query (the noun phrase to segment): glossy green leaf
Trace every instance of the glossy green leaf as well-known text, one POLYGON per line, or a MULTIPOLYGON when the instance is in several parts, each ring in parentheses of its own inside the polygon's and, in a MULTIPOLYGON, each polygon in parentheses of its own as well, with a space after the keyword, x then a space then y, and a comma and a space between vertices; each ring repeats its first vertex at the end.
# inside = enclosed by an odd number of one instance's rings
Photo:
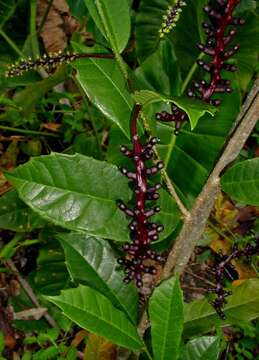
POLYGON ((118 270, 117 258, 114 252, 108 242, 102 239, 88 236, 83 234, 73 233, 68 234, 60 234, 57 237, 64 249, 65 253, 67 267, 73 280, 82 284, 88 285, 93 288, 104 294, 116 307, 125 312, 130 319, 135 323, 137 312, 138 295, 133 284, 124 284, 123 281, 125 274, 118 270))
POLYGON ((31 160, 24 165, 18 167, 12 172, 5 175, 18 191, 20 198, 36 212, 49 221, 62 227, 77 231, 81 231, 85 233, 119 241, 126 241, 128 237, 127 219, 121 211, 116 207, 116 200, 121 199, 128 202, 132 193, 129 189, 127 180, 118 170, 114 165, 78 154, 74 155, 68 155, 51 153, 51 155, 31 158, 31 160))
POLYGON ((91 101, 106 117, 117 125, 124 133, 129 138, 129 127, 131 112, 133 105, 133 101, 126 87, 126 84, 122 74, 117 64, 114 60, 104 59, 86 59, 82 60, 79 60, 73 65, 77 71, 76 78, 84 91, 91 101))
POLYGON ((221 185, 224 191, 234 199, 239 202, 244 204, 255 205, 259 205, 259 158, 255 158, 241 162, 236 164, 226 171, 221 180, 221 185))
POLYGON ((181 78, 179 68, 173 47, 171 43, 167 40, 160 42, 157 50, 150 56, 135 70, 134 74, 137 80, 138 89, 145 89, 158 92, 165 95, 172 96, 178 96, 180 93, 181 82, 181 78))
POLYGON ((12 190, 3 195, 0 199, 0 228, 13 231, 20 232, 26 232, 31 231, 36 228, 42 227, 44 223, 43 219, 39 217, 39 215, 30 209, 24 202, 20 200, 16 191, 12 190))
POLYGON ((206 298, 197 300, 185 305, 184 312, 184 336, 193 336, 201 333, 205 333, 212 330, 217 326, 227 326, 237 324, 241 321, 249 321, 259 317, 259 279, 250 279, 233 289, 233 294, 227 298, 227 303, 224 308, 227 319, 223 322, 218 316, 206 298))
MULTIPOLYGON (((200 52, 196 45, 199 43, 204 43, 206 38, 204 30, 202 26, 203 21, 209 20, 203 9, 203 7, 207 4, 208 0, 189 0, 184 8, 180 18, 177 23, 177 25, 172 32, 168 35, 169 39, 174 45, 175 52, 181 72, 183 80, 187 80, 187 78, 191 73, 197 71, 198 75, 201 72, 199 67, 196 62, 198 57, 200 56, 200 52)), ((191 78, 189 78, 189 86, 191 86, 191 78)))
POLYGON ((91 15, 97 26, 102 33, 105 38, 110 42, 111 46, 117 53, 121 53, 127 45, 129 39, 130 33, 130 16, 129 5, 127 0, 84 0, 87 7, 91 15))
POLYGON ((151 326, 152 347, 155 360, 177 360, 183 327, 183 322, 184 318, 183 311, 183 298, 178 277, 173 277, 162 282, 154 291, 150 299, 149 306, 149 315, 151 326))
POLYGON ((82 328, 90 331, 106 338, 115 344, 134 350, 138 350, 142 348, 143 344, 138 334, 137 330, 127 318, 125 314, 114 307, 108 299, 100 293, 95 290, 85 286, 81 285, 78 288, 62 291, 60 296, 48 296, 47 299, 61 308, 65 315, 77 324, 82 328))
POLYGON ((172 126, 169 124, 159 124, 157 133, 162 142, 157 146, 161 157, 164 160, 168 158, 167 172, 172 180, 179 195, 188 208, 190 207, 196 197, 200 192, 221 150, 227 135, 236 117, 240 107, 240 100, 238 92, 233 92, 223 102, 219 111, 212 117, 206 114, 202 117, 194 130, 191 132, 189 126, 185 126, 177 137, 174 146, 170 148, 174 135, 172 126))
POLYGON ((143 106, 158 102, 173 103, 186 112, 190 121, 192 131, 197 124, 199 119, 206 113, 208 113, 213 116, 216 112, 216 108, 199 100, 181 97, 177 97, 169 98, 155 92, 147 90, 143 90, 135 93, 134 96, 135 100, 143 105, 143 106))
POLYGON ((215 336, 203 336, 189 341, 185 346, 183 354, 180 359, 183 360, 217 360, 220 354, 220 341, 219 337, 215 336))
POLYGON ((247 0, 247 5, 245 5, 244 1, 239 3, 240 7, 240 11, 237 16, 241 17, 245 19, 245 26, 239 27, 235 40, 238 43, 240 43, 240 49, 235 56, 236 64, 238 68, 238 75, 237 79, 241 89, 245 93, 254 74, 257 70, 258 62, 258 49, 259 37, 258 16, 258 12, 252 11, 248 13, 248 6, 251 10, 252 1, 250 5, 249 5, 247 0), (244 6, 242 10, 242 5, 244 6), (253 41, 250 40, 253 39, 253 41))

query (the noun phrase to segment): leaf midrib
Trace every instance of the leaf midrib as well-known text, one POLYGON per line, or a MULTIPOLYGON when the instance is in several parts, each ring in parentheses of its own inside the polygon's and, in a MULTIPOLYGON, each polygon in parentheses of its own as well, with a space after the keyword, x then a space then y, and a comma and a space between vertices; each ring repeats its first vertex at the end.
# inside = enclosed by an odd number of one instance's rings
MULTIPOLYGON (((115 199, 113 200, 106 198, 102 198, 97 196, 93 196, 89 194, 83 193, 76 191, 72 190, 68 190, 62 187, 59 187, 36 182, 36 181, 27 180, 21 177, 18 177, 12 174, 9 174, 8 176, 18 180, 24 182, 24 186, 26 184, 34 184, 39 186, 43 186, 49 188, 60 190, 64 191, 64 192, 76 194, 82 196, 88 197, 102 202, 104 201, 109 202, 114 204, 115 200, 116 201, 115 199)), ((32 199, 31 201, 33 201, 32 199)))
MULTIPOLYGON (((133 340, 135 343, 139 344, 141 344, 137 342, 136 339, 131 336, 129 336, 127 332, 122 331, 120 327, 114 325, 114 323, 112 323, 106 320, 99 317, 98 316, 87 309, 83 309, 79 307, 76 305, 61 301, 62 300, 58 300, 58 302, 65 305, 70 306, 73 308, 78 309, 78 310, 86 313, 87 314, 91 314, 89 315, 96 319, 100 321, 103 321, 104 323, 109 325, 114 328, 118 330, 129 338, 133 340)), ((133 325, 126 319, 127 323, 128 321, 129 323, 133 328, 133 325)), ((119 311, 118 309, 115 310, 119 311)), ((68 316, 67 313, 66 316, 68 316)), ((71 320, 73 320, 72 318, 71 320)))
MULTIPOLYGON (((166 341, 168 332, 169 324, 169 320, 171 316, 173 310, 172 308, 173 300, 173 296, 171 296, 172 301, 170 301, 170 306, 169 315, 167 319, 168 321, 166 323, 166 329, 165 329, 166 331, 164 332, 165 336, 163 337, 162 348, 161 352, 163 356, 161 357, 163 360, 164 356, 164 355, 166 351, 166 346, 165 346, 167 342, 168 341, 166 341)), ((173 289, 172 294, 174 294, 175 286, 174 284, 172 291, 173 289)))
MULTIPOLYGON (((105 282, 104 280, 99 274, 88 260, 76 249, 71 246, 70 245, 68 242, 66 242, 67 246, 68 246, 75 251, 80 256, 83 261, 85 261, 95 274, 97 275, 101 282, 105 287, 107 291, 109 291, 116 300, 120 305, 122 309, 126 310, 127 313, 131 320, 135 320, 132 317, 131 313, 128 310, 126 306, 122 303, 121 304, 120 298, 115 294, 117 294, 112 288, 107 285, 109 280, 114 274, 114 268, 113 266, 113 271, 111 271, 108 278, 107 278, 105 282)), ((123 279, 124 278, 121 278, 121 282, 123 279)), ((75 277, 73 276, 72 276, 73 278, 75 277)))
MULTIPOLYGON (((95 60, 96 59, 90 58, 89 57, 90 62, 92 62, 104 76, 113 86, 123 99, 124 101, 127 105, 130 111, 131 109, 131 107, 127 100, 120 90, 118 86, 114 82, 111 77, 107 75, 105 71, 101 68, 95 60)), ((80 79, 80 74, 79 77, 80 79)))

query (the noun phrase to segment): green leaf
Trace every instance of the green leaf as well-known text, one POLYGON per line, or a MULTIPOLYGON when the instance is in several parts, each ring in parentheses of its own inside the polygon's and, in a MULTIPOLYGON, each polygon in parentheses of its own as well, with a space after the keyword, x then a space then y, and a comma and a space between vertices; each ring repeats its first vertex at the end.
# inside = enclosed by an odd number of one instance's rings
POLYGON ((62 291, 60 296, 48 296, 47 299, 61 308, 66 316, 83 328, 106 338, 115 344, 134 350, 139 350, 144 346, 138 335, 137 330, 127 318, 125 314, 114 307, 110 301, 104 296, 95 290, 85 286, 80 285, 79 288, 62 291))
POLYGON ((239 202, 244 204, 255 205, 259 205, 259 157, 254 159, 250 159, 236 164, 226 171, 226 172, 221 179, 221 185, 224 191, 234 199, 239 202))
POLYGON ((0 2, 0 26, 1 30, 4 26, 4 25, 15 12, 17 6, 19 2, 14 0, 11 0, 7 2, 2 0, 0 2))
POLYGON ((191 70, 195 72, 196 69, 199 74, 198 64, 197 66, 196 62, 199 55, 200 57, 200 52, 197 47, 197 43, 205 43, 206 36, 204 30, 202 27, 202 22, 208 19, 203 9, 204 5, 206 5, 208 1, 206 0, 189 0, 186 7, 183 8, 183 11, 177 25, 174 29, 174 31, 169 34, 169 40, 173 43, 178 63, 181 69, 182 77, 185 80, 191 70))
POLYGON ((190 131, 189 126, 184 126, 179 134, 176 138, 176 141, 172 149, 170 149, 170 144, 174 135, 172 125, 163 123, 158 125, 157 134, 161 141, 157 147, 161 158, 165 161, 169 157, 167 169, 168 174, 173 182, 180 197, 187 207, 191 207, 194 200, 201 190, 208 177, 210 172, 215 164, 215 161, 219 155, 227 135, 240 109, 240 102, 239 93, 235 91, 224 100, 219 111, 215 114, 214 118, 207 114, 202 117, 194 131, 190 131))
POLYGON ((3 195, 0 199, 0 228, 18 232, 27 232, 32 230, 43 226, 44 222, 40 217, 27 206, 24 202, 20 200, 16 191, 12 190, 3 195))
POLYGON ((47 220, 62 227, 76 231, 81 231, 85 233, 119 241, 124 241, 128 240, 128 235, 127 220, 123 213, 116 207, 116 200, 121 199, 128 202, 132 193, 129 189, 127 180, 118 170, 114 165, 78 154, 75 155, 53 154, 46 156, 35 157, 25 164, 16 168, 13 172, 5 175, 18 191, 19 195, 25 203, 47 220))
POLYGON ((234 294, 227 298, 227 303, 224 308, 227 319, 223 322, 218 316, 206 298, 196 300, 188 304, 185 304, 184 313, 184 336, 190 336, 205 333, 214 329, 218 326, 228 326, 239 323, 241 321, 249 321, 259 317, 259 279, 249 279, 240 285, 232 289, 234 294))
POLYGON ((139 12, 137 16, 136 33, 136 44, 137 54, 140 60, 142 61, 150 55, 156 50, 158 46, 160 41, 159 34, 159 30, 161 27, 163 20, 163 16, 166 15, 167 8, 173 3, 169 0, 142 0, 140 4, 139 12))
POLYGON ((162 240, 169 236, 176 228, 180 220, 180 214, 179 209, 175 201, 169 193, 162 189, 160 190, 159 191, 160 197, 157 202, 157 204, 161 209, 161 211, 157 214, 152 217, 152 221, 159 222, 163 224, 164 228, 163 232, 159 234, 159 239, 157 242, 162 240))
POLYGON ((77 71, 76 78, 84 91, 91 101, 106 117, 117 125, 124 133, 129 138, 129 128, 131 112, 133 105, 133 101, 126 87, 126 84, 122 74, 115 61, 106 59, 85 59, 83 60, 79 60, 73 65, 77 71))
POLYGON ((118 265, 116 256, 108 242, 102 239, 76 233, 72 233, 68 234, 60 234, 56 236, 65 250, 66 264, 70 274, 74 281, 87 285, 97 290, 105 295, 113 304, 115 306, 126 313, 129 318, 134 322, 136 321, 138 297, 136 290, 133 284, 124 284, 123 282, 124 274, 120 271, 118 271, 118 265))
POLYGON ((147 90, 143 90, 137 91, 134 95, 135 100, 143 105, 143 106, 158 102, 173 103, 186 112, 190 121, 192 131, 196 126, 198 121, 205 113, 209 113, 210 115, 214 116, 216 112, 216 108, 215 107, 204 102, 200 100, 181 97, 177 97, 169 98, 155 92, 147 90))
POLYGON ((130 34, 130 15, 128 1, 126 0, 84 0, 87 7, 91 15, 97 26, 103 35, 110 43, 112 47, 117 53, 121 53, 124 49, 128 42, 130 34))
POLYGON ((67 2, 69 6, 71 13, 73 16, 79 19, 82 19, 87 14, 87 10, 85 5, 84 0, 67 0, 67 2))
POLYGON ((152 348, 153 350, 155 360, 176 360, 178 357, 179 349, 183 327, 183 298, 178 277, 173 277, 168 280, 163 281, 162 284, 157 287, 150 299, 149 308, 149 314, 151 325, 152 348))
MULTIPOLYGON (((246 92, 248 86, 255 73, 258 65, 258 48, 259 36, 258 17, 258 13, 254 12, 237 14, 246 20, 245 26, 239 28, 235 40, 236 42, 240 43, 240 49, 235 56, 236 64, 238 68, 238 81, 241 88, 243 92, 246 92), (251 38, 254 41, 250 41, 251 38)), ((245 2, 239 4, 241 8, 244 3, 245 2)))
MULTIPOLYGON (((58 69, 54 74, 44 79, 27 86, 26 88, 16 93, 15 99, 15 103, 18 107, 22 109, 21 113, 23 117, 28 117, 34 110, 36 105, 43 96, 55 86, 66 80, 69 74, 68 68, 63 66, 58 69)), ((11 110, 8 111, 11 112, 11 110)), ((8 112, 7 115, 8 118, 8 112)))
POLYGON ((219 356, 220 352, 220 338, 216 336, 203 336, 189 341, 186 345, 184 349, 183 355, 181 356, 181 360, 217 360, 219 356))
POLYGON ((40 250, 37 259, 37 269, 34 274, 34 282, 33 287, 38 293, 48 295, 57 295, 60 291, 68 286, 70 281, 68 272, 66 268, 64 254, 63 250, 58 241, 54 240, 54 237, 52 233, 48 234, 48 235, 44 233, 40 235, 43 243, 40 248, 40 250))
POLYGON ((160 42, 158 49, 150 56, 135 70, 134 74, 137 79, 138 89, 145 89, 158 92, 169 96, 176 96, 180 95, 181 78, 179 68, 173 47, 171 43, 167 40, 160 42))

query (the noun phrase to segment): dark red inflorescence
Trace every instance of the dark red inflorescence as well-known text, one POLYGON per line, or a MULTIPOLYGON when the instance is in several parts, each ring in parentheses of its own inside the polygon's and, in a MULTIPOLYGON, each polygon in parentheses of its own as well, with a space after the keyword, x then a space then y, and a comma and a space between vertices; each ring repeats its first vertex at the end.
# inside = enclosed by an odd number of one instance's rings
POLYGON ((135 201, 135 207, 131 209, 121 201, 118 201, 118 206, 126 215, 132 219, 129 225, 130 235, 133 243, 126 243, 122 248, 126 252, 126 256, 118 259, 118 263, 125 267, 126 276, 123 281, 127 283, 135 279, 137 287, 143 286, 142 278, 145 273, 156 274, 156 268, 152 265, 147 265, 146 260, 153 260, 158 262, 162 262, 162 257, 151 250, 151 242, 157 240, 160 232, 165 228, 160 223, 150 222, 150 217, 159 212, 160 208, 157 206, 149 208, 146 203, 148 199, 154 201, 160 197, 157 191, 162 187, 160 183, 149 186, 148 181, 149 177, 158 173, 163 167, 163 163, 160 161, 148 168, 144 162, 153 158, 153 147, 158 142, 158 138, 151 138, 146 144, 142 144, 139 137, 137 127, 137 122, 141 108, 137 103, 133 111, 131 122, 131 140, 134 148, 130 151, 126 146, 121 146, 121 150, 123 154, 131 159, 134 163, 135 171, 129 171, 125 168, 121 168, 121 172, 134 183, 135 201))
POLYGON ((238 278, 238 274, 232 262, 232 260, 244 257, 250 261, 252 256, 259 254, 259 238, 257 238, 254 245, 250 244, 246 245, 244 249, 240 250, 234 246, 230 255, 226 255, 221 252, 217 253, 215 257, 216 264, 214 269, 215 281, 216 285, 214 288, 208 289, 208 292, 216 293, 216 298, 212 301, 210 303, 214 308, 217 313, 223 321, 226 317, 223 311, 224 306, 227 302, 225 298, 233 293, 224 289, 225 277, 232 281, 238 278))
MULTIPOLYGON (((211 60, 207 62, 201 59, 196 62, 204 70, 209 73, 210 77, 208 81, 202 80, 194 82, 192 89, 189 89, 188 96, 198 98, 215 106, 220 105, 220 100, 211 98, 216 93, 228 93, 232 91, 230 84, 230 81, 222 78, 222 70, 233 72, 237 70, 236 66, 227 62, 240 48, 239 44, 229 47, 230 44, 237 32, 235 26, 244 24, 244 20, 233 16, 233 12, 240 0, 216 0, 214 4, 205 6, 204 9, 210 20, 210 22, 203 22, 203 28, 207 36, 206 44, 198 44, 198 48, 205 54, 211 57, 211 60)), ((178 132, 183 122, 187 120, 187 116, 185 112, 180 109, 176 106, 174 106, 171 113, 164 111, 156 115, 158 121, 172 121, 176 124, 175 129, 176 135, 178 132)))

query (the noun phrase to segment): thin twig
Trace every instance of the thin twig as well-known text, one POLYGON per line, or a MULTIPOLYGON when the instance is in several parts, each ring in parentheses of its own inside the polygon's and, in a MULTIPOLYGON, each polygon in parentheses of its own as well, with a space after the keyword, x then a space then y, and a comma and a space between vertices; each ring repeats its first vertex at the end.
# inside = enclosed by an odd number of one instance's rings
POLYGON ((53 0, 49 0, 48 4, 45 11, 39 26, 38 31, 37 30, 38 35, 40 35, 47 19, 48 15, 53 3, 53 0))
POLYGON ((54 134, 49 132, 37 131, 33 130, 29 130, 17 128, 1 125, 0 124, 0 129, 5 130, 3 131, 8 131, 17 133, 21 133, 29 136, 30 135, 46 136, 53 137, 59 137, 59 135, 58 134, 54 134))
MULTIPOLYGON (((184 218, 188 218, 190 216, 189 212, 184 205, 178 195, 171 180, 168 175, 165 169, 164 168, 161 172, 162 176, 164 180, 168 190, 170 194, 174 199, 178 207, 184 218)), ((145 130, 149 133, 151 132, 150 129, 149 125, 143 111, 141 112, 141 116, 145 130)), ((157 161, 161 161, 161 159, 156 148, 154 146, 154 150, 156 157, 157 161)))
MULTIPOLYGON (((14 273, 18 281, 31 300, 34 305, 38 308, 42 308, 37 298, 28 282, 20 275, 18 270, 12 260, 8 260, 5 262, 7 267, 14 273)), ((44 316, 46 320, 49 324, 50 326, 55 327, 57 326, 56 322, 47 312, 42 316, 44 316)))
POLYGON ((210 285, 211 286, 215 287, 215 283, 211 282, 211 281, 196 274, 192 272, 190 272, 186 270, 184 272, 189 275, 210 285))
MULTIPOLYGON (((175 189, 173 184, 170 179, 166 171, 167 170, 162 170, 161 173, 166 184, 168 190, 170 194, 174 199, 177 205, 183 216, 183 217, 187 219, 190 215, 189 211, 186 208, 179 197, 175 189)), ((158 159, 159 161, 159 157, 158 155, 158 159)))

